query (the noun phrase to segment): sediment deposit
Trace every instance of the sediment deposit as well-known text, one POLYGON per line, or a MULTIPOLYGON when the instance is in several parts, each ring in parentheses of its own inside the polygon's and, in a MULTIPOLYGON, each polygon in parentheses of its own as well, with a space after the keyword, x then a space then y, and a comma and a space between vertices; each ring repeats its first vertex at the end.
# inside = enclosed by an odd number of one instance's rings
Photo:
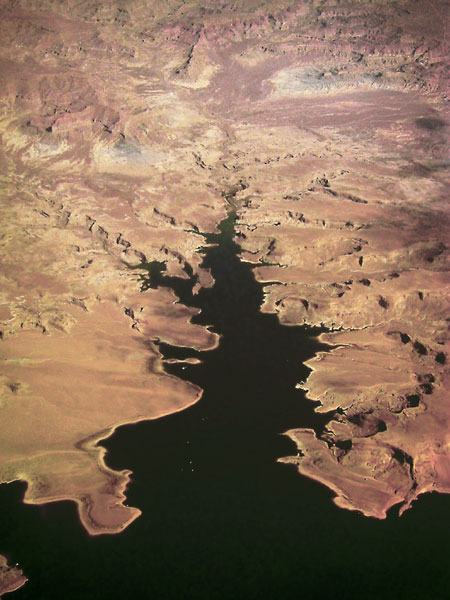
POLYGON ((449 288, 448 127, 446 58, 450 51, 442 33, 448 9, 446 1, 352 2, 289 1, 217 2, 66 2, 2 0, 0 26, 2 34, 0 106, 2 202, 0 317, 2 358, 1 397, 2 428, 0 481, 28 480, 27 502, 47 502, 69 497, 78 503, 82 522, 91 533, 119 532, 140 513, 122 503, 129 473, 109 470, 97 442, 121 424, 162 416, 194 403, 202 391, 165 373, 155 341, 207 350, 217 345, 217 335, 189 322, 195 311, 181 305, 168 289, 140 291, 139 269, 129 269, 143 262, 165 261, 168 275, 198 276, 197 288, 213 284, 210 273, 201 267, 202 232, 213 231, 230 205, 238 208, 243 259, 255 264, 255 276, 267 286, 262 310, 277 313, 283 324, 324 324, 331 332, 322 337, 334 347, 310 361, 311 376, 299 385, 331 416, 324 434, 297 428, 287 433, 298 445, 299 455, 283 459, 335 491, 338 505, 381 518, 394 503, 407 507, 418 494, 432 490, 450 492, 449 370, 449 288))

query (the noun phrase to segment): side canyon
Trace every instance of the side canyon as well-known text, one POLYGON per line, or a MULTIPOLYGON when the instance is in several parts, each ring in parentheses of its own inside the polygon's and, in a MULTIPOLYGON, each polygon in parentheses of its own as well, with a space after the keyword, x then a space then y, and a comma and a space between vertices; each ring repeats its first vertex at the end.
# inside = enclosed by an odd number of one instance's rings
MULTIPOLYGON (((108 468, 105 448, 98 444, 122 425, 161 417, 191 407, 201 396, 202 388, 167 372, 159 343, 207 352, 221 344, 220 335, 194 321, 201 309, 184 305, 170 287, 141 288, 146 265, 164 265, 164 276, 195 280, 193 295, 215 283, 200 250, 231 210, 237 215, 235 239, 265 292, 260 311, 277 315, 281 325, 325 328, 318 341, 329 346, 306 362, 311 374, 296 384, 327 422, 321 432, 299 425, 285 432, 299 451, 279 460, 332 489, 337 506, 381 519, 396 504, 402 514, 425 491, 450 492, 450 333, 450 256, 448 62, 450 48, 444 32, 450 9, 446 0, 342 1, 305 0, 145 1, 0 0, 0 107, 1 220, 0 358, 0 483, 27 481, 26 503, 42 504, 67 499, 77 502, 81 522, 91 535, 120 532, 141 514, 125 502, 131 471, 108 468)), ((0 595, 26 582, 22 571, 0 561, 0 595)))

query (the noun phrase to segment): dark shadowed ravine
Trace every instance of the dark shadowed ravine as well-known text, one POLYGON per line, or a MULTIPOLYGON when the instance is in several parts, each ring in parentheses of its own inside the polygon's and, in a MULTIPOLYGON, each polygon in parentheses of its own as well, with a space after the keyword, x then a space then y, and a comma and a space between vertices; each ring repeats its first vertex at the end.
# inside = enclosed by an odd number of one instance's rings
POLYGON ((193 322, 207 324, 222 337, 218 349, 207 353, 159 344, 165 358, 200 358, 202 364, 168 363, 168 372, 193 382, 205 390, 202 399, 188 410, 157 420, 119 428, 111 438, 102 442, 108 449, 107 463, 115 469, 130 468, 134 473, 127 493, 129 505, 140 507, 144 514, 120 535, 90 538, 79 523, 74 502, 63 502, 36 507, 20 503, 26 485, 18 483, 0 487, 0 497, 4 509, 0 516, 2 545, 20 564, 30 581, 10 598, 18 600, 109 600, 123 598, 164 600, 305 599, 447 599, 450 574, 450 497, 433 495, 424 496, 400 519, 394 508, 383 522, 336 508, 330 490, 299 475, 293 467, 277 463, 277 458, 297 452, 295 446, 280 433, 294 427, 311 427, 321 431, 329 416, 314 414, 314 407, 294 385, 309 373, 302 363, 319 351, 327 348, 316 341, 318 330, 281 326, 275 316, 258 312, 263 298, 262 286, 255 281, 250 265, 239 260, 239 247, 234 241, 234 216, 230 217, 220 225, 220 233, 206 236, 204 267, 211 268, 216 284, 192 296, 195 279, 165 278, 163 269, 152 263, 142 286, 171 286, 183 303, 203 309, 193 322))

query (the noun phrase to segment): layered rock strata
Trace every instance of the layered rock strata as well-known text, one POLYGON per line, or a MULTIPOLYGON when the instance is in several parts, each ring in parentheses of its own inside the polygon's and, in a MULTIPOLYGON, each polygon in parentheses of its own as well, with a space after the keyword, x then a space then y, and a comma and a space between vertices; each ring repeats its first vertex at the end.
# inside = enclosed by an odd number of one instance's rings
POLYGON ((198 287, 212 285, 211 275, 201 267, 202 231, 213 231, 229 205, 238 207, 243 258, 255 265, 255 276, 267 286, 263 310, 277 313, 284 324, 325 324, 331 351, 311 359, 309 380, 299 383, 331 418, 324 434, 298 428, 287 433, 297 443, 299 455, 284 459, 335 491, 338 505, 381 518, 394 503, 407 507, 419 493, 432 490, 449 492, 448 329, 448 128, 446 59, 449 50, 442 31, 447 2, 263 2, 105 2, 1 1, 1 121, 0 119, 2 186, 1 279, 0 304, 2 363, 0 407, 2 422, 0 481, 28 480, 27 501, 37 503, 69 498, 77 502, 83 524, 92 533, 119 532, 140 513, 123 503, 129 473, 109 470, 97 442, 119 425, 178 411, 196 401, 202 391, 163 372, 156 340, 205 350, 218 344, 217 335, 190 322, 194 310, 181 306, 172 292, 159 289, 140 292, 139 270, 129 268, 143 262, 164 261, 169 275, 198 277, 198 287))

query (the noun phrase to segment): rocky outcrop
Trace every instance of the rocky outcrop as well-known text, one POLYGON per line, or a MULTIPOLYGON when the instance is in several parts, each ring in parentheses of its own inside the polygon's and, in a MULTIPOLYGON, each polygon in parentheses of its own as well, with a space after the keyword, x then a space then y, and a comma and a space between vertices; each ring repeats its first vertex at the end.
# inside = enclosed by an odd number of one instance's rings
MULTIPOLYGON (((245 259, 254 263, 257 279, 268 282, 263 310, 277 313, 284 324, 326 325, 332 332, 322 337, 332 348, 307 363, 313 372, 303 386, 309 398, 320 402, 317 411, 330 413, 330 423, 317 439, 314 431, 295 429, 287 433, 298 445, 299 455, 282 460, 296 464, 301 472, 330 486, 337 494, 337 504, 382 518, 391 505, 401 503, 405 509, 418 494, 432 490, 449 492, 446 464, 449 458, 448 407, 448 357, 450 349, 447 318, 449 306, 449 214, 445 199, 447 177, 439 165, 444 161, 445 131, 424 134, 420 114, 428 109, 426 104, 399 129, 397 148, 392 146, 392 138, 383 127, 353 129, 350 137, 339 122, 326 144, 319 140, 321 161, 282 157, 269 167, 273 172, 258 179, 254 169, 241 214, 241 232, 245 259), (351 145, 358 146, 358 156, 352 155, 351 145), (294 168, 300 173, 293 186, 294 168), (378 157, 385 157, 382 167, 378 157)), ((311 146, 315 143, 311 136, 303 136, 311 146)))
POLYGON ((231 206, 238 209, 243 258, 255 264, 255 277, 267 284, 263 311, 277 313, 283 324, 325 324, 330 351, 311 360, 312 375, 301 385, 331 418, 324 432, 296 429, 287 433, 298 445, 298 456, 285 459, 335 491, 339 505, 382 518, 394 503, 406 507, 418 494, 433 489, 448 492, 448 307, 449 213, 446 199, 448 131, 446 59, 449 47, 443 35, 445 2, 381 1, 329 3, 267 0, 214 2, 108 2, 1 1, 2 43, 1 138, 2 203, 0 320, 3 352, 0 407, 5 432, 1 446, 1 481, 28 480, 27 502, 48 502, 67 497, 78 503, 81 519, 90 533, 119 532, 140 513, 123 504, 129 473, 109 470, 98 442, 120 424, 162 416, 195 402, 201 391, 164 373, 155 343, 160 340, 201 349, 213 348, 218 338, 190 321, 195 311, 181 306, 174 295, 164 290, 141 291, 138 266, 141 262, 164 261, 168 275, 197 277, 197 288, 212 285, 211 274, 201 267, 202 232, 212 232, 231 206))
POLYGON ((0 555, 0 597, 9 592, 13 592, 25 584, 27 580, 23 573, 23 571, 16 566, 10 566, 4 556, 0 555))

